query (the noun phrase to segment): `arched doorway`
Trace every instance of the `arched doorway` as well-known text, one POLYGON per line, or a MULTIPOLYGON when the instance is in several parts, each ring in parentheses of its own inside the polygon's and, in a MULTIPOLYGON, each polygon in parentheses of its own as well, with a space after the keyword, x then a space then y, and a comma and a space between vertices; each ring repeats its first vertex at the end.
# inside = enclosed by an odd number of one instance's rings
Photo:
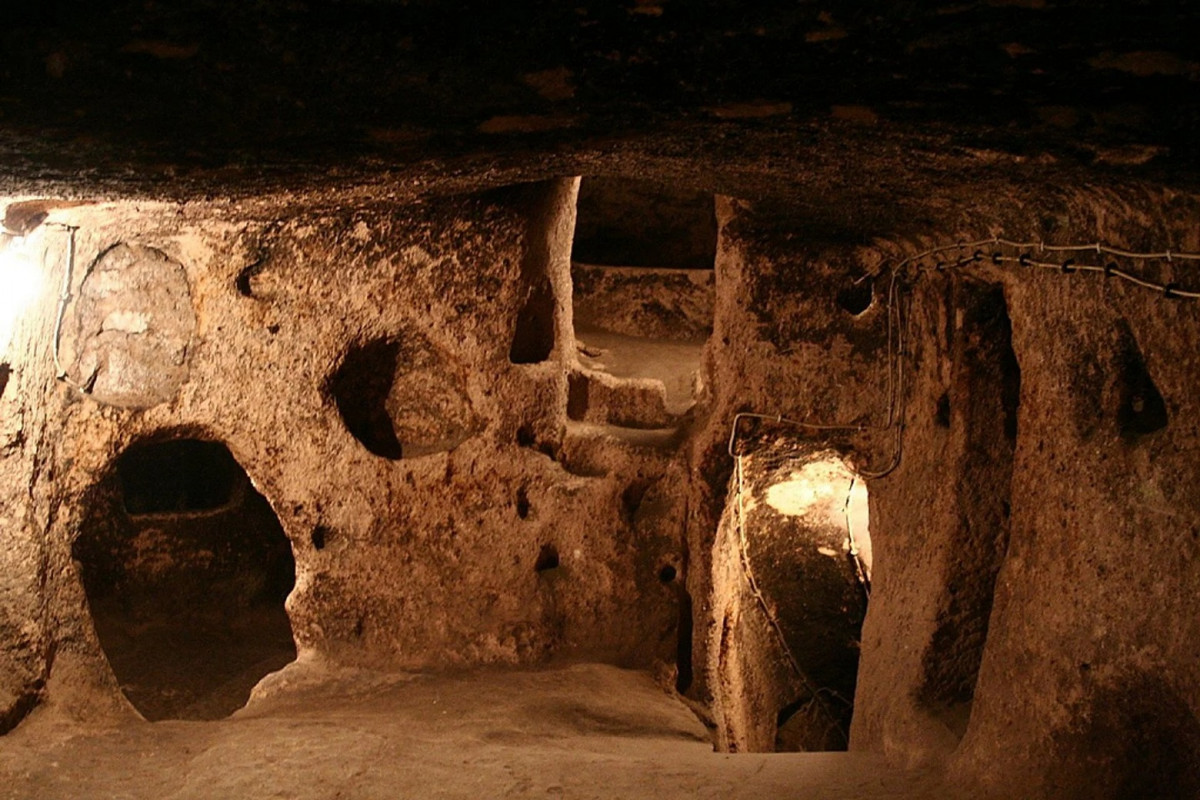
POLYGON ((137 442, 122 453, 95 486, 72 553, 78 563, 99 641, 124 694, 146 719, 219 719, 243 706, 257 681, 293 660, 296 653, 284 602, 294 583, 295 570, 291 546, 267 500, 258 493, 224 444, 189 437, 137 442))
POLYGON ((715 629, 719 746, 732 751, 835 750, 846 749, 856 687, 861 628, 869 596, 871 567, 868 492, 864 482, 837 452, 787 437, 761 442, 749 453, 738 455, 715 546, 714 589, 721 626, 715 629))

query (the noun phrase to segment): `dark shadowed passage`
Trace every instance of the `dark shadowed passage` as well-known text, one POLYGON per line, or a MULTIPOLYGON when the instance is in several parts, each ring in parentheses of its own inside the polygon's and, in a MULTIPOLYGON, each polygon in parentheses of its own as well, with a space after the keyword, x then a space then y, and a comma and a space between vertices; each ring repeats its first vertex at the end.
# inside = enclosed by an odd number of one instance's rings
POLYGON ((295 659, 295 650, 284 602, 294 583, 294 563, 290 545, 272 509, 222 443, 192 439, 172 439, 129 446, 93 490, 93 500, 73 547, 101 646, 126 697, 146 719, 220 719, 241 707, 258 679, 295 659))

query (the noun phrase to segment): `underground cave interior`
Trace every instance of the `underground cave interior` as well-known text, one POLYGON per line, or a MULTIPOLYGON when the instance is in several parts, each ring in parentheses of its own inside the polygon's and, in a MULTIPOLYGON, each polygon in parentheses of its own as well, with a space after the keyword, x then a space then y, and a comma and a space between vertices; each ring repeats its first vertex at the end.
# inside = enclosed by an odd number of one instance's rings
MULTIPOLYGON (((127 447, 92 488, 73 548, 99 642, 124 695, 147 720, 223 718, 242 706, 258 680, 296 658, 284 602, 296 579, 291 549, 277 517, 223 443, 191 436, 185 431, 160 431, 127 447)), ((567 379, 566 419, 582 438, 616 438, 643 447, 668 447, 700 393, 703 348, 712 330, 716 221, 713 196, 637 181, 599 178, 581 180, 569 270, 577 367, 567 379), (667 434, 661 439, 638 438, 639 429, 667 434)), ((753 523, 743 533, 746 560, 765 559, 763 583, 781 634, 819 654, 815 681, 843 704, 833 737, 777 737, 776 750, 845 749, 857 659, 854 654, 869 584, 870 554, 865 485, 832 453, 823 459, 804 462, 784 456, 770 475, 747 478, 746 492, 767 490, 769 506, 792 520, 779 553, 763 551, 753 523), (850 566, 806 583, 798 541, 850 566), (793 602, 812 586, 833 581, 846 596, 793 602), (837 630, 824 638, 813 633, 826 626, 837 630)), ((405 404, 405 396, 461 398, 462 378, 449 385, 445 365, 420 332, 408 331, 352 344, 324 385, 348 432, 375 456, 391 460, 448 452, 475 433, 468 405, 443 400, 435 406, 405 404)), ((553 331, 543 322, 553 311, 552 291, 535 281, 518 321, 509 358, 517 363, 545 361, 553 348, 553 331), (528 331, 541 326, 542 340, 530 342, 528 331)), ((692 603, 685 589, 677 589, 680 637, 674 684, 682 692, 690 685, 692 603)), ((540 577, 558 570, 561 558, 554 543, 541 544, 533 569, 540 577)), ((620 500, 631 517, 642 507, 647 481, 631 483, 620 500)), ((782 723, 821 698, 803 695, 779 709, 776 724, 782 723)), ((656 572, 663 586, 676 586, 678 567, 667 561, 656 572)), ((314 549, 324 549, 329 530, 318 524, 309 538, 314 549)), ((516 509, 521 520, 529 516, 529 497, 520 489, 516 509)), ((123 245, 103 252, 99 264, 122 252, 123 245)), ((813 725, 829 726, 819 713, 813 725)), ((139 304, 136 285, 129 300, 139 304)))
MULTIPOLYGON (((258 680, 291 662, 297 655, 284 603, 296 580, 292 548, 269 502, 257 491, 224 442, 186 429, 157 431, 128 445, 92 486, 72 549, 101 648, 125 696, 145 719, 219 719, 242 707, 258 680)), ((703 393, 702 356, 714 323, 717 222, 713 196, 635 180, 585 178, 579 185, 568 281, 576 362, 567 379, 565 418, 577 440, 616 440, 634 451, 677 448, 689 412, 703 393)), ((832 451, 800 459, 804 444, 782 438, 773 444, 771 468, 737 473, 736 498, 763 496, 779 521, 736 519, 745 567, 761 561, 754 589, 773 624, 800 683, 781 707, 749 723, 756 728, 780 728, 770 750, 845 750, 871 562, 865 483, 832 451), (798 663, 787 641, 814 658, 798 663), (834 567, 808 562, 813 548, 834 567), (831 716, 826 696, 842 704, 831 716)), ((352 343, 322 387, 348 432, 372 455, 391 461, 451 452, 481 427, 465 398, 465 380, 422 332, 411 329, 352 343)), ((155 270, 174 277, 178 265, 157 250, 121 245, 104 250, 86 273, 82 297, 95 299, 98 311, 82 306, 80 326, 92 325, 101 335, 120 326, 101 290, 89 290, 98 273, 120 289, 128 306, 146 305, 155 270)), ((508 355, 514 363, 544 363, 554 349, 554 290, 543 274, 532 278, 508 355)), ((677 558, 657 565, 656 577, 678 607, 673 686, 685 692, 691 683, 693 607, 677 558)), ((652 481, 638 476, 619 498, 628 522, 655 512, 645 496, 652 481)), ((532 568, 541 582, 560 579, 561 556, 555 541, 541 542, 532 568)), ((157 313, 177 309, 187 284, 160 280, 157 313)), ((111 351, 93 358, 92 396, 114 371, 111 351)), ((323 551, 333 530, 317 524, 307 543, 323 551)), ((524 487, 515 498, 518 519, 528 518, 532 504, 524 487)), ((111 402, 144 403, 114 390, 111 402)), ((166 338, 186 336, 159 319, 166 338)), ((252 283, 239 277, 238 292, 249 297, 252 283)))
POLYGON ((599 3, 257 0, 253 3, 44 0, 7 5, 0 41, 0 798, 539 797, 874 797, 1086 800, 1200 797, 1200 435, 1198 262, 1200 258, 1200 6, 1171 0, 866 0, 856 3, 639 0, 599 3))
MULTIPOLYGON (((78 672, 58 703, 70 714, 116 689, 145 720, 253 720, 330 708, 323 681, 358 703, 354 680, 328 665, 453 681, 436 690, 525 698, 497 671, 464 678, 463 667, 531 667, 544 676, 520 691, 562 695, 562 679, 640 698, 658 733, 723 753, 855 751, 857 741, 879 740, 880 710, 914 720, 912 742, 888 744, 919 764, 938 764, 969 744, 1001 574, 1008 560, 1026 387, 1005 264, 1026 268, 1021 250, 993 242, 982 278, 928 255, 902 290, 858 264, 788 262, 791 239, 754 231, 750 204, 646 181, 583 177, 439 199, 443 205, 408 222, 495 230, 513 288, 486 311, 437 279, 448 266, 410 244, 393 245, 396 260, 368 261, 355 248, 387 238, 389 220, 325 225, 327 238, 305 243, 308 218, 284 227, 236 221, 232 230, 252 229, 250 257, 266 244, 277 256, 230 272, 224 238, 198 265, 191 223, 143 221, 164 211, 79 205, 51 208, 51 223, 29 233, 52 269, 64 269, 62 237, 79 235, 78 303, 65 310, 63 414, 76 415, 68 437, 82 449, 64 532, 88 611, 54 657, 78 672), (299 354, 286 369, 210 395, 206 387, 234 365, 266 363, 277 341, 299 354), (925 608, 920 647, 870 624, 870 606, 925 608), (822 418, 743 414, 745 385, 759 398, 811 396, 822 418), (423 319, 396 301, 397 269, 434 277, 423 319), (384 322, 323 329, 335 296, 355 315, 358 294, 379 304, 384 322), (438 327, 476 335, 460 320, 495 316, 484 366, 438 327), (306 298, 334 258, 356 260, 343 285, 306 298), (932 542, 891 532, 915 525, 936 529, 932 542), (222 350, 220 325, 253 330, 222 350), (634 679, 587 671, 602 664, 630 669, 634 679), (907 686, 900 712, 892 693, 898 680, 907 686), (314 652, 331 671, 311 673, 314 652), (797 319, 819 332, 807 343, 797 319), (647 674, 663 695, 645 696, 647 674)), ((1131 322, 1116 320, 1098 358, 1071 373, 1102 411, 1072 410, 1079 436, 1134 455, 1162 443, 1170 408, 1131 322)), ((598 709, 568 704, 587 730, 639 737, 598 709)), ((364 681, 401 705, 427 689, 376 677, 364 681)), ((978 264, 980 250, 947 244, 961 267, 978 264)), ((1085 279, 1059 267, 1047 281, 1085 279)))

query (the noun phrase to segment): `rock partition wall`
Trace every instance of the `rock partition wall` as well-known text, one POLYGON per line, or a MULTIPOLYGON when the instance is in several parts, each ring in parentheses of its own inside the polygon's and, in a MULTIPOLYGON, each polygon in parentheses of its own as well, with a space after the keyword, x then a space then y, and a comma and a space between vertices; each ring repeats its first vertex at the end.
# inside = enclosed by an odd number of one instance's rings
MULTIPOLYGON (((53 479, 39 484, 54 495, 55 514, 29 546, 46 549, 42 587, 26 586, 21 597, 46 602, 57 659, 49 690, 37 689, 46 661, 30 657, 30 641, 7 636, 40 675, 19 684, 80 716, 124 711, 92 626, 71 548, 89 519, 86 500, 128 444, 172 430, 202 431, 204 439, 224 443, 274 510, 295 554, 295 585, 286 603, 300 656, 389 668, 427 668, 585 658, 630 666, 674 668, 684 563, 679 555, 683 493, 670 487, 675 444, 621 442, 594 431, 565 432, 568 370, 574 362, 570 335, 569 250, 576 181, 565 180, 413 205, 349 208, 264 201, 240 204, 78 206, 70 211, 81 265, 123 242, 157 250, 185 270, 196 318, 185 383, 167 400, 135 412, 62 382, 39 397, 54 422, 53 479), (552 350, 544 361, 516 364, 510 355, 534 270, 556 289, 552 350), (396 456, 367 447, 345 408, 364 401, 376 409, 366 423, 391 430, 396 456), (378 364, 378 388, 355 383, 347 367, 372 342, 392 343, 394 352, 378 364)), ((61 358, 73 368, 88 346, 72 334, 86 307, 69 305, 61 358)))
MULTIPOLYGON (((937 258, 924 259, 924 274, 912 288, 912 350, 903 462, 888 478, 872 482, 872 529, 876 558, 873 602, 866 621, 851 747, 881 751, 900 763, 946 763, 959 780, 979 782, 999 796, 1060 797, 1193 797, 1200 754, 1195 733, 1200 702, 1195 683, 1195 614, 1189 598, 1196 565, 1191 549, 1200 515, 1191 486, 1198 467, 1194 399, 1200 365, 1194 352, 1200 307, 1102 274, 989 264, 996 247, 983 246, 984 257, 966 270, 937 270, 937 258)), ((916 253, 935 241, 969 241, 971 231, 1010 232, 1028 242, 1103 242, 1134 251, 1197 250, 1197 199, 1130 186, 1119 192, 1085 188, 1048 193, 1035 205, 1016 192, 966 206, 941 235, 928 229, 889 245, 916 253)), ((1192 265, 1158 259, 1135 268, 1155 283, 1195 281, 1192 265)), ((1029 260, 1109 262, 1085 252, 1047 258, 1034 246, 1021 253, 1029 260)))
MULTIPOLYGON (((6 733, 37 705, 45 690, 55 652, 54 626, 45 586, 51 578, 49 563, 50 544, 46 534, 55 516, 54 488, 49 479, 57 434, 54 408, 39 401, 53 393, 55 371, 51 343, 55 334, 54 293, 44 281, 27 299, 27 307, 14 317, 0 361, 3 389, 0 393, 0 608, 0 734, 6 733)), ((51 275, 62 272, 67 233, 44 226, 26 236, 26 250, 39 253, 42 268, 51 275)))
MULTIPOLYGON (((1200 689, 1196 679, 1198 627, 1194 590, 1200 580, 1200 498, 1194 488, 1200 478, 1198 407, 1200 308, 1132 287, 1042 278, 1008 283, 1014 350, 1021 365, 1021 401, 1013 476, 1008 554, 998 578, 988 644, 980 668, 974 711, 963 745, 962 765, 983 774, 998 793, 1015 774, 1053 797, 1195 797, 1200 791, 1200 689), (997 737, 1010 741, 1010 763, 1002 766, 993 761, 997 737)), ((1180 228, 1162 231, 1182 249, 1198 248, 1194 206, 1180 228)), ((1136 242, 1141 231, 1127 223, 1109 223, 1098 230, 1103 237, 1136 242)))

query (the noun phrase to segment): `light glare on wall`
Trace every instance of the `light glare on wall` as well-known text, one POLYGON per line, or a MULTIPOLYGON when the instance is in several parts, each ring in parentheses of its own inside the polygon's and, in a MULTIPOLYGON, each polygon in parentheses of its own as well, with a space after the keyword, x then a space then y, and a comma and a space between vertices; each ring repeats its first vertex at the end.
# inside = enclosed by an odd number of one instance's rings
POLYGON ((808 462, 796 467, 784 481, 770 486, 766 494, 766 502, 781 514, 806 518, 815 523, 845 527, 847 535, 844 547, 857 558, 862 567, 866 581, 870 580, 872 557, 869 528, 869 503, 866 485, 838 457, 808 462))
POLYGON ((0 235, 0 358, 6 358, 16 324, 21 315, 34 303, 42 289, 42 271, 29 241, 23 237, 16 237, 5 233, 0 235))

